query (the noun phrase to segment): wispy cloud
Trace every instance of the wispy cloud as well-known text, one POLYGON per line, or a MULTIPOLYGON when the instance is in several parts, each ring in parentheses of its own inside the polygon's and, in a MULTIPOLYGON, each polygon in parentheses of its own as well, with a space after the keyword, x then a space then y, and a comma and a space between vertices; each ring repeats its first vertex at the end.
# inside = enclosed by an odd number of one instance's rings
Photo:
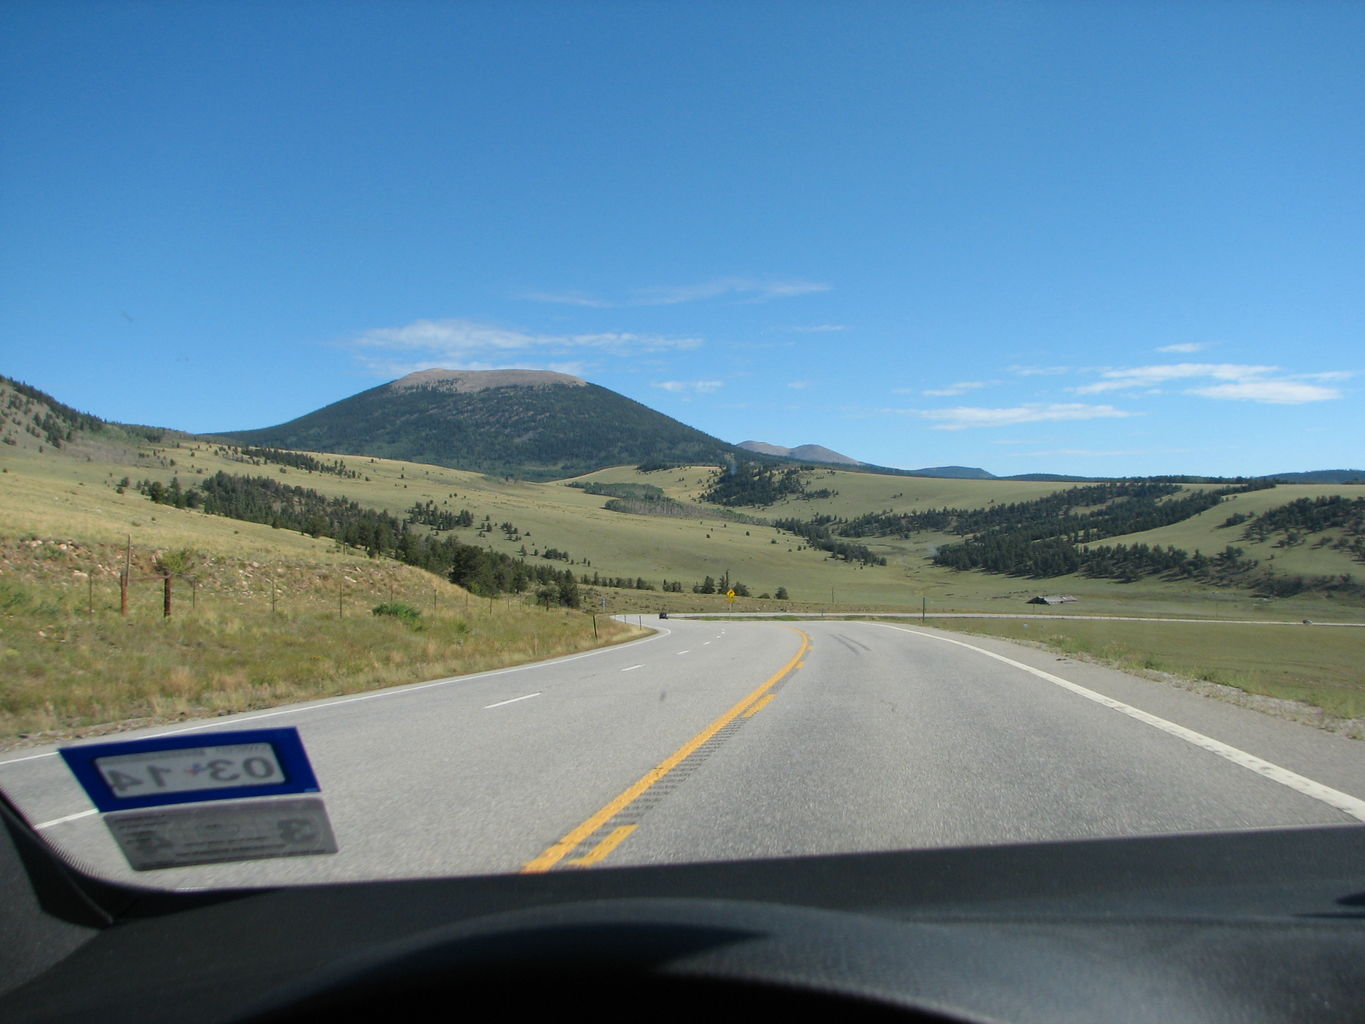
POLYGON ((1279 369, 1273 366, 1228 364, 1177 363, 1104 370, 1100 372, 1101 380, 1074 388, 1076 394, 1090 394, 1129 389, 1159 387, 1170 382, 1200 378, 1231 381, 1243 380, 1249 377, 1261 377, 1279 369))
POLYGON ((1210 347, 1207 343, 1189 342, 1191 343, 1179 343, 1158 347, 1155 351, 1164 353, 1181 354, 1190 354, 1205 350, 1210 347))
POLYGON ((1253 380, 1255 379, 1189 389, 1188 393, 1208 398, 1249 401, 1271 404, 1303 404, 1340 398, 1343 393, 1338 389, 1291 380, 1253 380))
POLYGON ((592 297, 576 292, 534 292, 525 294, 519 297, 530 301, 577 306, 591 308, 614 308, 622 304, 592 297))
POLYGON ((709 394, 715 392, 724 386, 724 382, 720 380, 708 379, 704 380, 682 381, 672 380, 668 381, 654 382, 652 386, 676 394, 709 394))
MULTIPOLYGON (((718 299, 729 299, 745 302, 760 302, 821 292, 831 290, 828 284, 808 281, 725 277, 688 285, 653 286, 637 289, 622 297, 606 298, 586 295, 578 292, 536 292, 523 297, 533 301, 573 305, 591 308, 616 308, 667 305, 718 299)), ((843 329, 834 324, 814 329, 843 329)))
POLYGON ((1041 422, 1070 421, 1129 417, 1137 414, 1121 410, 1109 405, 1089 405, 1078 403, 1031 403, 1023 405, 1005 408, 959 407, 937 410, 914 410, 915 414, 923 418, 938 421, 933 429, 955 430, 979 427, 999 427, 1041 422))
POLYGON ((1284 374, 1278 366, 1243 364, 1178 363, 1103 370, 1100 380, 1070 389, 1077 394, 1094 394, 1121 390, 1138 389, 1160 392, 1165 386, 1178 382, 1194 383, 1202 380, 1210 382, 1184 388, 1183 393, 1207 398, 1250 401, 1273 404, 1300 404, 1341 398, 1343 393, 1337 388, 1307 382, 1344 379, 1351 374, 1341 371, 1310 374, 1284 374))
MULTIPOLYGON (((997 382, 991 381, 962 381, 942 388, 926 389, 918 392, 926 396, 943 397, 961 395, 976 390, 992 386, 997 382)), ((899 393, 912 393, 912 389, 895 389, 899 393)))
POLYGON ((789 328, 790 331, 797 333, 820 333, 839 332, 848 330, 848 326, 841 324, 820 324, 816 325, 797 326, 789 328))
POLYGON ((645 353, 694 349, 703 344, 702 338, 616 332, 569 334, 534 333, 461 319, 418 320, 402 326, 371 329, 348 342, 360 361, 375 373, 395 373, 436 366, 445 368, 473 370, 515 366, 558 369, 562 372, 580 372, 584 355, 635 356, 645 353), (577 366, 575 370, 560 369, 566 366, 577 366))
POLYGON ((811 386, 812 382, 808 380, 793 380, 788 382, 787 387, 796 390, 803 390, 807 389, 811 386))
POLYGON ((1015 365, 1008 368, 1009 372, 1019 376, 1051 376, 1062 375, 1073 372, 1070 366, 1037 366, 1015 365))

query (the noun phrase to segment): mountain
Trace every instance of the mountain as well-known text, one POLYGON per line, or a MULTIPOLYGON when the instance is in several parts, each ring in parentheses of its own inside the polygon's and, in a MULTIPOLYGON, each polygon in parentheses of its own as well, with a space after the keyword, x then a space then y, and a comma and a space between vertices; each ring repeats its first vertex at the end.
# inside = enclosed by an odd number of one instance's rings
POLYGON ((991 477, 997 479, 1028 482, 1048 482, 1079 483, 1101 481, 1107 478, 1043 473, 1030 473, 1028 474, 1019 474, 1001 478, 991 477))
POLYGON ((9 377, 0 376, 0 442, 9 450, 43 452, 58 451, 82 457, 111 454, 117 451, 126 454, 147 441, 158 442, 179 432, 153 427, 114 423, 66 405, 41 390, 9 377))
POLYGON ((236 442, 301 450, 391 458, 535 480, 560 479, 623 463, 718 464, 739 449, 612 391, 567 374, 529 370, 455 371, 429 368, 363 392, 277 426, 217 434, 236 442))
POLYGON ((866 464, 819 445, 808 444, 790 448, 752 440, 739 443, 737 447, 755 453, 797 459, 802 461, 855 466, 866 464))
POLYGON ((1346 483, 1365 483, 1365 470, 1338 469, 1301 472, 1277 473, 1260 478, 1285 483, 1325 483, 1329 484, 1346 483))
POLYGON ((995 475, 983 469, 974 467, 952 466, 943 466, 941 467, 933 467, 909 471, 908 475, 941 478, 964 479, 996 479, 995 475))

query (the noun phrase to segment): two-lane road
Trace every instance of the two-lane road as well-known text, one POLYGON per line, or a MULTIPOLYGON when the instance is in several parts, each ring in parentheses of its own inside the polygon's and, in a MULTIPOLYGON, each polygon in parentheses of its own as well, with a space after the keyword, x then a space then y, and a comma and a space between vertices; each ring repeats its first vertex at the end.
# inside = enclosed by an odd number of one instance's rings
POLYGON ((59 758, 46 749, 0 755, 0 783, 50 839, 101 873, 169 887, 575 869, 591 866, 1018 841, 1211 829, 1357 823, 1365 819, 1365 745, 1130 676, 1000 641, 962 638, 918 627, 852 622, 672 622, 657 635, 632 644, 541 664, 135 734, 296 725, 313 761, 342 851, 337 855, 133 874, 59 758))

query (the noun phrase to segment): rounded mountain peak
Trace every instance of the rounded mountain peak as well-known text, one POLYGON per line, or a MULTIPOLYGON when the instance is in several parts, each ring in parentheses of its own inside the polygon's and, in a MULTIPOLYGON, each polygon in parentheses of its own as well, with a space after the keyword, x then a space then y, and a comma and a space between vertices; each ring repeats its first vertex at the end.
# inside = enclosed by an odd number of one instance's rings
POLYGON ((460 393, 475 392, 491 388, 511 386, 530 387, 543 387, 562 385, 575 387, 586 386, 587 382, 579 377, 559 372, 524 369, 501 369, 480 371, 431 368, 409 374, 391 383, 389 387, 396 390, 405 390, 415 388, 428 388, 460 393))

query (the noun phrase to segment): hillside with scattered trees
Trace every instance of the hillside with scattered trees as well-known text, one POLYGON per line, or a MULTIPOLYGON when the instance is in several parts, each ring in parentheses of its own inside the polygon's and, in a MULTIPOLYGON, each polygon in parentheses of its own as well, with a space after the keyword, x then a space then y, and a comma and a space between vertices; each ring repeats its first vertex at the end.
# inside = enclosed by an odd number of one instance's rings
POLYGON ((557 374, 525 372, 518 383, 465 386, 480 377, 476 372, 433 377, 431 371, 370 389, 278 426, 221 434, 240 443, 308 451, 364 455, 424 463, 531 480, 562 479, 610 466, 653 462, 664 465, 716 463, 738 451, 730 445, 605 388, 557 374))

